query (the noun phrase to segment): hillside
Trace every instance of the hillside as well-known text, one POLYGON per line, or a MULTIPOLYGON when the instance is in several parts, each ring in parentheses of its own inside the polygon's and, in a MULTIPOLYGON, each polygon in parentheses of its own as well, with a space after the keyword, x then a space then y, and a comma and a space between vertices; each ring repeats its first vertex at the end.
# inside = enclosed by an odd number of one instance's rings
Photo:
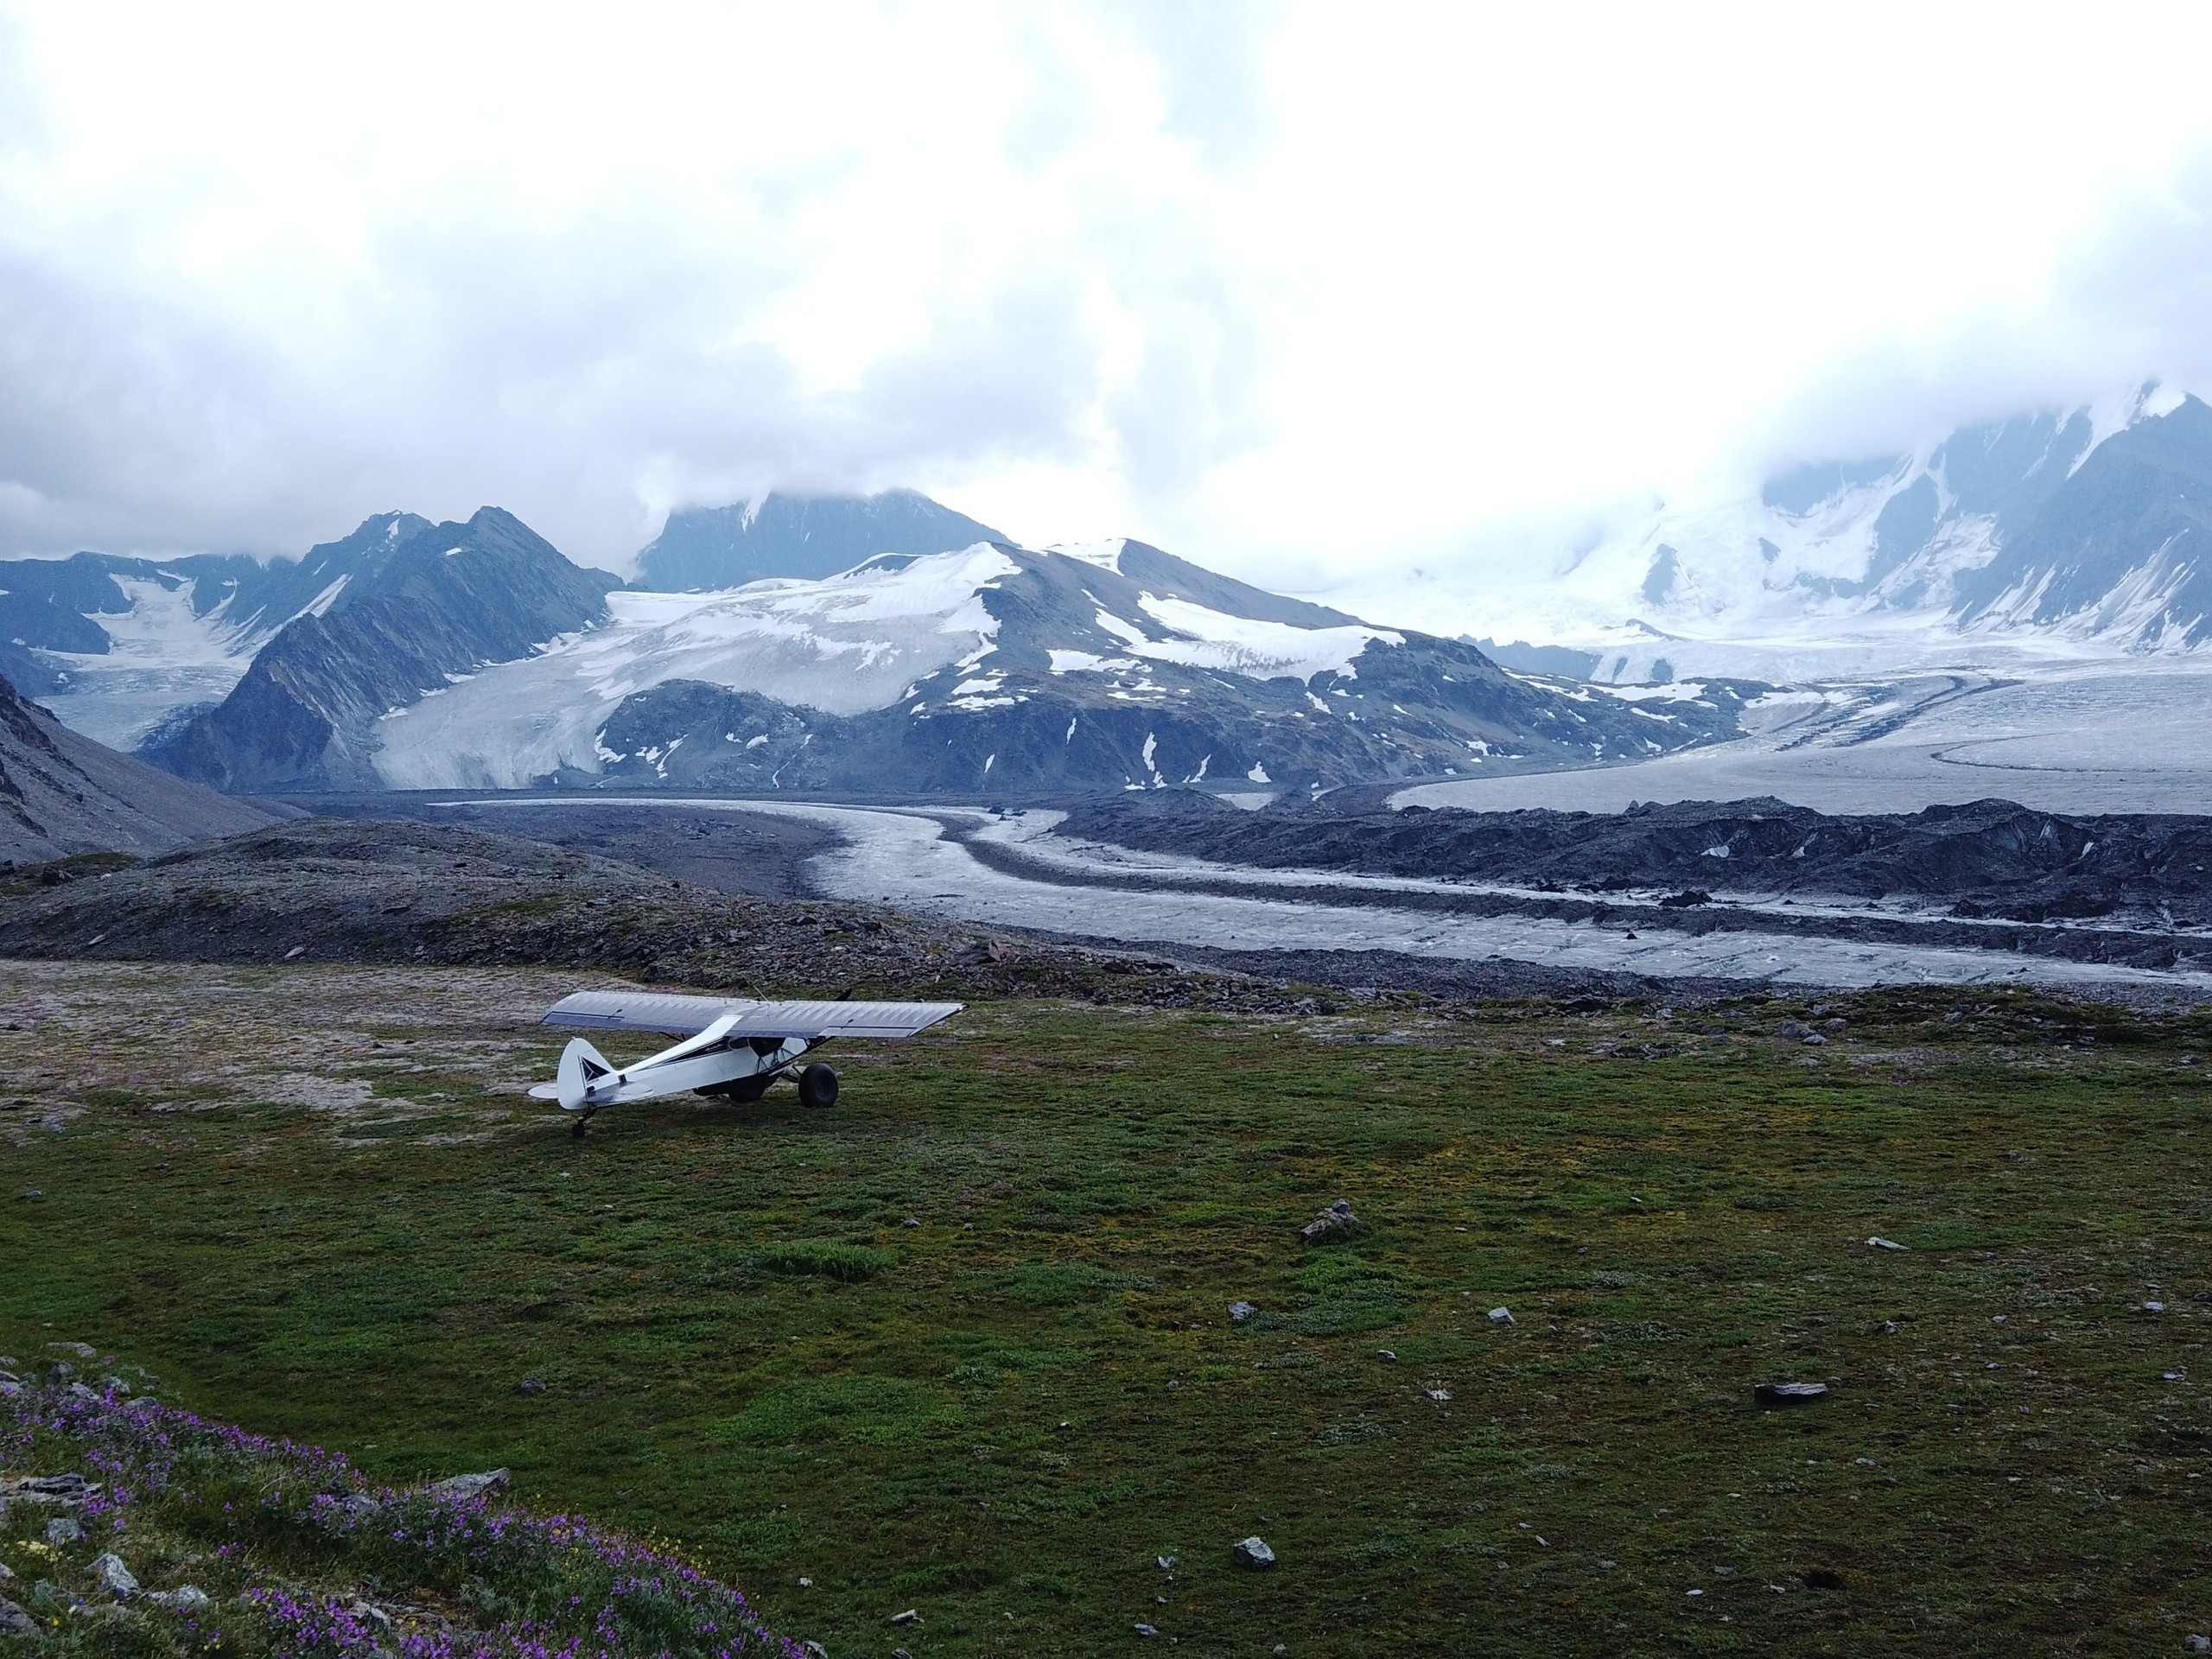
POLYGON ((238 833, 270 822, 270 813, 187 782, 109 749, 64 727, 49 712, 25 700, 4 680, 0 680, 0 859, 13 863, 37 863, 91 852, 163 853, 196 840, 238 833))

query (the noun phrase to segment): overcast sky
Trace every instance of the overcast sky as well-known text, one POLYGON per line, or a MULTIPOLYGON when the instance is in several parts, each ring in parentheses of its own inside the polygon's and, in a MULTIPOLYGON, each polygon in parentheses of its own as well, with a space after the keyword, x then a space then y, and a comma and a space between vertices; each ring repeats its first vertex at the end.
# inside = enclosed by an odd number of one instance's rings
POLYGON ((1472 569, 1582 515, 1756 478, 1769 464, 1904 445, 1961 420, 2096 397, 2149 376, 2212 389, 2212 8, 2177 6, 1418 7, 1219 3, 795 5, 112 7, 0 4, 0 551, 301 550, 387 507, 458 517, 488 501, 512 507, 579 560, 622 567, 670 507, 787 489, 920 487, 1033 543, 1131 533, 1260 582, 1308 588, 1403 566, 1472 569))

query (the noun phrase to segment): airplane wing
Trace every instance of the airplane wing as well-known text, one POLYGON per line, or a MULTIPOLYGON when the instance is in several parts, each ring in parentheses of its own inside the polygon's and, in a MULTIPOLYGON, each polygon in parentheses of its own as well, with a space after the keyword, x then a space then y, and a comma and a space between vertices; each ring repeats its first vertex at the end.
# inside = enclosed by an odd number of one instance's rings
POLYGON ((768 1001, 636 992, 585 992, 566 996, 544 1015, 543 1024, 591 1029, 646 1031, 689 1038, 728 1016, 725 1036, 814 1039, 834 1037, 898 1039, 911 1036, 964 1008, 958 1002, 768 1001))

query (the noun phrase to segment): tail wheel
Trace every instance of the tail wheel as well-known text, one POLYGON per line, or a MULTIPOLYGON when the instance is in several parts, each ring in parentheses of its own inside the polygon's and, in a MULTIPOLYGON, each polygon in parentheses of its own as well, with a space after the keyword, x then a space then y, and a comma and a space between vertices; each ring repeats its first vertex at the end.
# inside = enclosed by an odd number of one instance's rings
POLYGON ((799 1097, 804 1105, 812 1108, 827 1108, 835 1105, 839 1095, 839 1079, 837 1072, 826 1064, 817 1063, 806 1066, 800 1074, 798 1082, 799 1097))

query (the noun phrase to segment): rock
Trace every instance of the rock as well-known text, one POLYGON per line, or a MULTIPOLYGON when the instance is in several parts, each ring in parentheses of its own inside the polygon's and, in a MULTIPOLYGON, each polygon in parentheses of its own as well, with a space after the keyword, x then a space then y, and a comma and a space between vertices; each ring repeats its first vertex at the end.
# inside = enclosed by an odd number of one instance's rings
POLYGON ((546 1385, 542 1380, 534 1378, 525 1378, 518 1384, 518 1392, 526 1395, 534 1395, 545 1392, 546 1385))
POLYGON ((94 1390, 81 1382, 73 1381, 68 1385, 67 1392, 70 1397, 86 1402, 98 1402, 101 1396, 94 1390))
POLYGON ((130 1395, 133 1391, 128 1382, 120 1376, 111 1374, 100 1378, 100 1387, 109 1393, 120 1395, 130 1395))
POLYGON ((1318 1214, 1315 1219, 1301 1228, 1301 1236, 1310 1242, 1324 1240, 1335 1236, 1349 1236, 1363 1230, 1363 1224, 1353 1212, 1348 1201, 1339 1198, 1318 1214))
POLYGON ((64 1473, 50 1476, 35 1478, 22 1483, 21 1491, 70 1503, 79 1502, 97 1489, 96 1484, 89 1482, 82 1474, 64 1473))
POLYGON ((1830 1391, 1829 1385, 1819 1382, 1798 1382, 1760 1383, 1754 1389, 1755 1401, 1763 1407, 1788 1407, 1811 1403, 1827 1396, 1830 1391))
POLYGON ((3 1585, 12 1580, 15 1575, 11 1568, 8 1567, 4 1562, 0 1562, 0 1585, 3 1585))
POLYGON ((1387 1362, 1395 1362, 1397 1358, 1395 1351, 1385 1349, 1378 1349, 1376 1357, 1387 1362))
POLYGON ((48 1349, 51 1351, 61 1353, 75 1358, 89 1360, 99 1357, 99 1351, 92 1345, 79 1341, 61 1341, 47 1344, 48 1349))
POLYGON ((74 1518, 64 1516, 49 1522, 45 1530, 45 1540, 49 1545, 62 1546, 79 1541, 83 1535, 82 1528, 74 1518))
POLYGON ((2186 1650, 2202 1653, 2212 1653, 2212 1637, 2199 1633, 2190 1635, 2184 1639, 2184 1647, 2186 1650))
POLYGON ((93 1576, 100 1589, 118 1601, 128 1600, 137 1596, 142 1590, 138 1581, 118 1556, 110 1551, 99 1555, 92 1563, 93 1576))
POLYGON ((1489 1311, 1487 1317, 1494 1325, 1510 1325, 1516 1323, 1509 1307, 1498 1306, 1489 1311))
POLYGON ((818 1643, 810 1640, 802 1644, 801 1651, 806 1659, 830 1659, 826 1649, 818 1643))
POLYGON ((1156 1560, 1158 1567, 1164 1571, 1172 1571, 1178 1563, 1179 1558, 1173 1555, 1160 1555, 1156 1560))
POLYGON ((1898 1243, 1879 1236, 1867 1237, 1866 1243, 1868 1248, 1889 1251, 1905 1251, 1908 1248, 1898 1243))
POLYGON ((197 1586, 188 1584, 168 1591, 151 1592, 146 1599, 150 1603, 172 1611, 190 1612, 198 1611, 212 1605, 212 1599, 197 1586))
POLYGON ((1257 1311, 1254 1305, 1247 1301, 1238 1300, 1229 1304, 1228 1312, 1233 1322, 1241 1324, 1252 1317, 1257 1311))
POLYGON ((51 1368, 50 1376, 53 1381, 66 1381, 75 1376, 75 1368, 66 1361, 54 1362, 51 1368))
POLYGON ((11 1600, 0 1597, 0 1634, 20 1637, 35 1637, 39 1632, 39 1625, 22 1608, 11 1600))
POLYGON ((1253 1570, 1266 1570, 1273 1568, 1276 1563, 1275 1554, 1264 1541, 1255 1535, 1243 1539, 1232 1547, 1232 1559, 1238 1566, 1253 1570))
POLYGON ((1134 1625, 1135 1633, 1142 1637, 1150 1637, 1157 1636, 1158 1630, 1148 1624, 1138 1623, 1134 1625))
POLYGON ((2141 1305, 2143 1311, 2155 1314, 2163 1314, 2166 1310, 2166 1304, 2160 1300, 2147 1300, 2141 1305))
POLYGON ((505 1490, 511 1483, 511 1471, 502 1467, 490 1471, 457 1475, 432 1483, 423 1489, 428 1496, 439 1499, 473 1500, 495 1491, 505 1490))
POLYGON ((1449 1402, 1454 1396, 1450 1389, 1440 1387, 1424 1389, 1425 1395, 1434 1402, 1449 1402))
POLYGON ((337 1500, 336 1508, 340 1516, 347 1522, 358 1525, 370 1521, 382 1511, 384 1505, 379 1500, 364 1493, 350 1493, 337 1500))
POLYGON ((392 1626, 392 1618, 384 1609, 364 1600, 358 1599, 347 1608, 348 1613, 358 1621, 376 1625, 380 1630, 389 1630, 392 1626))
POLYGON ((917 1610, 910 1609, 893 1615, 890 1621, 894 1625, 913 1624, 918 1625, 923 1622, 921 1617, 917 1610))
POLYGON ((906 1228, 918 1228, 922 1224, 918 1217, 908 1217, 902 1223, 902 1226, 906 1228))

